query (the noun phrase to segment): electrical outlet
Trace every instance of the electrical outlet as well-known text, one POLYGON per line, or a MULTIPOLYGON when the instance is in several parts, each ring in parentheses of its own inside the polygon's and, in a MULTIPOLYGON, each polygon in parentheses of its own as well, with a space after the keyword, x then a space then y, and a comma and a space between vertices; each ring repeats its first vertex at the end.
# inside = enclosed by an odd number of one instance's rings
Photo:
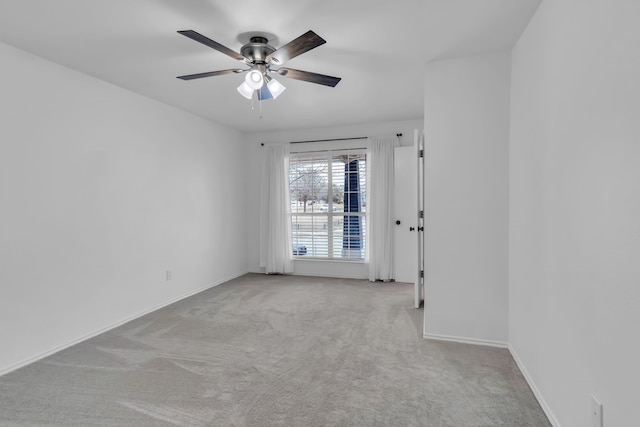
POLYGON ((168 281, 172 280, 172 272, 169 270, 167 270, 166 273, 166 281, 168 281))
POLYGON ((592 427, 603 427, 603 406, 597 399, 593 394, 591 397, 591 413, 592 427))

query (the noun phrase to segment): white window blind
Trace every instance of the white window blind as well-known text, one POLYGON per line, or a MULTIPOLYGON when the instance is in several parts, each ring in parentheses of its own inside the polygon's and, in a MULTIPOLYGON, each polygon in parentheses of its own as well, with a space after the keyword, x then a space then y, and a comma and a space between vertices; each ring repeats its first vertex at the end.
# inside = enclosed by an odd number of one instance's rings
POLYGON ((364 260, 366 245, 366 157, 365 150, 333 151, 331 152, 291 154, 289 174, 293 256, 303 258, 338 259, 364 260))

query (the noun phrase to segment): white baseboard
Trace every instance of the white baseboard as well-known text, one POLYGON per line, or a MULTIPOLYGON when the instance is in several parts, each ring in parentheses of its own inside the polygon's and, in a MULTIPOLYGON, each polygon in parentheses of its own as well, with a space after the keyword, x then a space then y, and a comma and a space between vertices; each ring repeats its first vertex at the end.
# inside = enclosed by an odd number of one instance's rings
POLYGON ((0 368, 0 376, 1 376, 42 359, 53 354, 79 343, 108 331, 152 312, 194 295, 246 274, 246 272, 242 272, 219 280, 196 290, 162 303, 144 311, 131 316, 78 338, 64 344, 55 347, 19 362, 4 368, 0 368))
POLYGON ((455 342, 468 344, 489 346, 493 347, 504 348, 508 348, 509 344, 506 342, 497 341, 481 339, 464 337, 453 336, 437 334, 424 333, 422 338, 443 341, 455 342))
POLYGON ((553 427, 561 427, 561 425, 556 418, 537 387, 531 376, 530 376, 522 362, 518 356, 514 348, 509 344, 508 348, 519 369, 523 375, 525 379, 533 393, 553 427))
MULTIPOLYGON (((289 276, 312 277, 332 278, 345 279, 368 280, 368 276, 365 276, 357 274, 337 274, 330 272, 294 272, 285 274, 289 276)), ((263 268, 262 271, 249 271, 249 273, 266 274, 263 268)))
POLYGON ((336 274, 330 273, 328 274, 304 272, 306 273, 291 273, 292 276, 323 277, 327 278, 348 279, 364 280, 368 280, 368 277, 364 277, 360 275, 340 274, 336 274))

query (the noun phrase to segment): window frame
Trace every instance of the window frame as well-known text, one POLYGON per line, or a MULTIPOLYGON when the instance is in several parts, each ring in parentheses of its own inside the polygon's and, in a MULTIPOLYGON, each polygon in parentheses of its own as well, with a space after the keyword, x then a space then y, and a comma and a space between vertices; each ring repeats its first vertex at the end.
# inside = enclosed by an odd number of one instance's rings
MULTIPOLYGON (((307 150, 290 153, 290 163, 288 175, 291 184, 291 165, 298 159, 324 158, 327 169, 326 189, 327 193, 327 212, 312 211, 308 212, 295 212, 290 208, 287 213, 291 228, 291 243, 294 248, 299 247, 299 242, 297 238, 295 228, 297 224, 296 217, 305 217, 325 219, 327 226, 327 256, 312 255, 309 250, 303 255, 292 253, 293 260, 315 261, 324 262, 341 262, 362 263, 366 262, 368 251, 367 225, 368 221, 368 211, 364 209, 367 205, 366 198, 369 173, 368 150, 362 147, 343 148, 324 150, 307 150), (346 155, 357 156, 364 160, 363 175, 360 179, 364 186, 359 185, 361 211, 355 212, 334 211, 333 190, 333 164, 336 157, 346 155), (351 257, 335 256, 333 241, 329 239, 333 234, 337 226, 343 226, 343 220, 345 216, 356 216, 361 217, 362 230, 361 235, 362 242, 361 257, 351 257)), ((291 197, 295 191, 290 188, 289 195, 289 205, 300 202, 291 197)), ((313 241, 316 234, 312 230, 308 237, 313 241)))

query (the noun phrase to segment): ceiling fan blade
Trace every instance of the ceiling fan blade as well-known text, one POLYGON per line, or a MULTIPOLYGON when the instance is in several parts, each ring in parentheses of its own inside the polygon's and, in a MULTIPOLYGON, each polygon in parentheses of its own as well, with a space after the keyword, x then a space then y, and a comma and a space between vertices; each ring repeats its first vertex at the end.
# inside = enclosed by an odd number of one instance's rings
POLYGON ((272 61, 278 64, 282 64, 282 63, 323 44, 327 42, 311 30, 281 47, 266 57, 266 63, 272 61))
POLYGON ((276 72, 282 76, 295 79, 318 84, 334 87, 340 82, 341 78, 299 70, 289 68, 281 67, 276 72))
POLYGON ((208 38, 192 30, 185 30, 177 32, 196 41, 214 49, 231 57, 238 60, 244 61, 246 58, 239 53, 232 50, 223 45, 208 38))
POLYGON ((222 70, 202 73, 180 76, 176 77, 183 80, 190 80, 208 77, 223 75, 234 73, 240 73, 246 71, 242 69, 228 69, 222 70))

